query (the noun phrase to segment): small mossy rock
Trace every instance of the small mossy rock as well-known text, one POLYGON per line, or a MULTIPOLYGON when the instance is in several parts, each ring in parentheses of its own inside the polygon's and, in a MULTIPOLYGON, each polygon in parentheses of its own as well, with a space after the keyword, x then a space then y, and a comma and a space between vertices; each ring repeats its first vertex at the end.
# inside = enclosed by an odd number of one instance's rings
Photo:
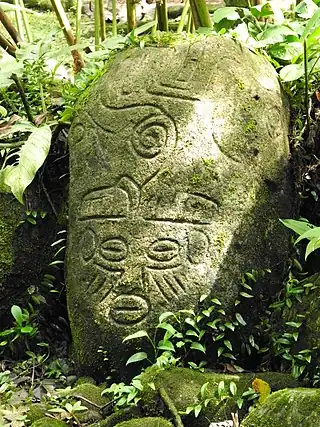
POLYGON ((68 427, 68 424, 63 421, 53 419, 53 418, 48 417, 44 417, 32 423, 31 427, 68 427))
POLYGON ((47 410, 47 408, 45 404, 40 403, 36 403, 31 405, 30 406, 27 415, 28 416, 28 420, 32 423, 44 417, 47 410))
MULTIPOLYGON (((70 159, 70 221, 68 245, 68 273, 67 294, 75 357, 78 365, 85 371, 98 373, 108 368, 98 350, 103 342, 111 367, 121 374, 128 358, 134 351, 141 351, 142 342, 138 340, 122 343, 125 337, 139 330, 153 330, 162 312, 197 308, 201 294, 211 294, 220 299, 225 309, 232 307, 239 292, 241 274, 254 269, 272 268, 264 290, 262 283, 252 292, 275 292, 278 288, 289 246, 288 234, 278 219, 293 216, 294 201, 289 164, 288 123, 289 111, 274 69, 261 55, 252 53, 236 41, 221 37, 192 37, 192 41, 181 42, 171 47, 150 47, 129 49, 118 54, 107 71, 91 89, 78 110, 69 133, 70 159)), ((254 308, 249 312, 254 323, 254 308)))
POLYGON ((284 389, 271 394, 264 403, 253 409, 245 419, 241 422, 241 427, 314 427, 319 425, 320 415, 320 389, 295 388, 297 389, 284 389))
POLYGON ((89 409, 93 410, 97 410, 97 407, 101 407, 105 405, 111 401, 106 395, 102 396, 101 394, 104 388, 105 387, 100 387, 95 385, 91 383, 84 383, 75 387, 72 391, 72 395, 80 400, 82 396, 83 397, 82 401, 82 405, 86 406, 89 409), (92 401, 93 405, 90 404, 92 401))
POLYGON ((212 400, 206 408, 203 408, 198 418, 194 418, 193 414, 183 416, 183 422, 186 427, 193 427, 195 424, 198 427, 207 427, 207 420, 209 419, 216 422, 225 420, 230 418, 231 412, 237 411, 236 400, 245 391, 252 386, 252 382, 255 378, 259 378, 267 382, 270 386, 272 391, 278 390, 290 386, 295 387, 299 384, 289 375, 271 372, 261 373, 243 373, 234 375, 222 374, 207 372, 203 373, 198 371, 186 368, 173 368, 162 370, 154 366, 146 370, 141 376, 141 381, 143 388, 140 396, 141 398, 140 403, 143 413, 150 415, 164 414, 169 417, 170 416, 159 396, 159 388, 163 387, 174 404, 178 411, 185 411, 188 406, 193 406, 198 399, 201 387, 207 382, 209 383, 208 390, 208 397, 214 396, 220 381, 224 381, 226 390, 229 390, 229 384, 235 381, 237 388, 237 397, 232 399, 227 399, 223 402, 216 398, 212 400), (149 384, 154 384, 155 390, 152 389, 149 384))
POLYGON ((121 422, 131 420, 131 419, 141 417, 141 415, 140 411, 138 407, 130 407, 122 409, 121 409, 113 413, 107 417, 102 421, 99 423, 99 427, 113 427, 120 423, 121 422))
POLYGON ((92 384, 96 385, 96 381, 92 378, 87 376, 82 376, 78 378, 75 385, 78 386, 78 385, 87 384, 92 384))
POLYGON ((163 418, 159 417, 148 417, 144 418, 139 418, 127 421, 122 422, 118 424, 116 424, 116 427, 173 427, 173 424, 169 421, 163 418))

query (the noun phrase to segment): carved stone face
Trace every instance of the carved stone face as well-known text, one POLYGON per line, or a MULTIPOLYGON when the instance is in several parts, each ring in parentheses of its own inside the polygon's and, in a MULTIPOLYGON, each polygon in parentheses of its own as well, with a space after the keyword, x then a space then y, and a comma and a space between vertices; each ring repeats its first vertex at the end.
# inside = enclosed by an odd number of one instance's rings
POLYGON ((113 355, 113 366, 118 367, 130 355, 121 343, 126 336, 140 329, 153 329, 161 312, 196 308, 200 295, 210 293, 219 298, 225 306, 232 306, 238 291, 239 278, 244 271, 280 265, 279 259, 285 256, 285 238, 276 229, 279 217, 290 217, 291 201, 285 174, 288 153, 287 118, 276 76, 264 59, 245 50, 233 41, 220 38, 205 39, 168 48, 133 49, 121 54, 107 73, 92 90, 85 106, 79 111, 70 131, 70 228, 68 248, 68 304, 76 351, 83 364, 93 365, 97 348, 101 344, 113 355))
POLYGON ((90 221, 90 226, 85 229, 81 243, 81 263, 85 268, 85 275, 84 279, 87 291, 95 301, 104 320, 121 325, 134 325, 146 318, 151 310, 161 311, 161 307, 170 306, 171 302, 193 294, 194 290, 205 292, 208 288, 207 282, 210 265, 209 239, 204 231, 193 227, 186 228, 182 226, 152 221, 119 219, 108 223, 102 223, 90 221))

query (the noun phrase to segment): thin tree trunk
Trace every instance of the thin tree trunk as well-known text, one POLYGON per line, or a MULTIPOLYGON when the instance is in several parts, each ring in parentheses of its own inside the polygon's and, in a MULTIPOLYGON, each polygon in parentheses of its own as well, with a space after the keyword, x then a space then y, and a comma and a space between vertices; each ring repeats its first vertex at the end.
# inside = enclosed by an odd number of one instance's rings
POLYGON ((18 44, 22 41, 20 36, 18 32, 15 28, 11 22, 9 18, 1 6, 0 7, 0 20, 10 35, 15 44, 19 45, 18 44))
POLYGON ((158 18, 158 24, 159 30, 163 31, 167 31, 169 30, 168 21, 168 15, 167 4, 167 0, 158 0, 156 3, 157 14, 158 18))

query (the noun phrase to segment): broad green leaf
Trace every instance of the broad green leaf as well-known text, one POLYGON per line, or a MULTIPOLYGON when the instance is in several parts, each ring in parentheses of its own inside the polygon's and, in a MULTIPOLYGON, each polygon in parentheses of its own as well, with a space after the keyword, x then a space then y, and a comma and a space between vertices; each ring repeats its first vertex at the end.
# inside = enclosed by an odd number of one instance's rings
POLYGON ((262 5, 257 5, 250 8, 250 11, 253 16, 257 18, 264 18, 273 15, 273 11, 269 4, 266 4, 262 5))
POLYGON ((174 316, 174 313, 169 311, 170 312, 165 312, 160 315, 159 318, 159 322, 160 324, 166 319, 171 316, 174 316))
POLYGON ((224 381, 220 381, 218 384, 218 390, 217 388, 218 394, 219 397, 224 393, 225 389, 225 385, 224 381))
POLYGON ((144 330, 141 330, 124 338, 122 342, 126 342, 126 341, 138 338, 146 337, 150 338, 149 337, 148 333, 144 330))
POLYGON ((288 43, 284 42, 282 43, 276 43, 275 45, 271 46, 269 50, 268 51, 271 56, 280 59, 284 61, 290 61, 294 58, 298 57, 303 54, 303 47, 300 42, 296 42, 288 43))
POLYGON ((310 19, 318 9, 318 8, 315 3, 311 0, 304 0, 298 4, 295 10, 296 14, 305 19, 310 19))
POLYGON ((311 253, 320 248, 320 237, 319 237, 311 240, 307 246, 305 254, 305 259, 306 261, 308 257, 311 253))
POLYGON ((300 38, 300 42, 303 43, 306 39, 312 30, 314 26, 318 26, 318 25, 320 18, 320 10, 317 6, 317 10, 316 10, 306 26, 300 38))
POLYGON ((228 340, 224 340, 224 344, 228 349, 232 351, 233 350, 231 342, 228 340))
POLYGON ((23 195, 25 190, 33 180, 38 170, 44 162, 49 152, 51 141, 51 130, 49 126, 45 125, 38 128, 32 132, 28 139, 21 148, 18 153, 18 163, 11 168, 9 170, 5 177, 5 184, 10 187, 12 192, 19 202, 23 205, 23 195))
POLYGON ((295 242, 295 244, 299 243, 301 240, 306 239, 311 240, 315 238, 320 238, 320 227, 316 227, 314 228, 310 230, 310 229, 301 235, 300 236, 295 242))
POLYGON ((23 316, 22 311, 20 307, 16 305, 13 305, 11 308, 11 313, 14 318, 16 321, 18 325, 22 325, 23 321, 23 316))
POLYGON ((243 318, 240 313, 236 313, 235 316, 237 320, 241 325, 245 326, 246 324, 245 320, 243 318))
POLYGON ((205 394, 209 384, 209 382, 204 383, 201 387, 200 392, 201 399, 202 398, 203 398, 205 394))
POLYGON ((25 326, 21 328, 21 332, 26 334, 30 334, 33 330, 34 332, 34 328, 32 326, 28 325, 29 326, 25 326))
POLYGON ((202 409, 202 405, 200 404, 199 404, 195 406, 194 409, 194 414, 196 418, 198 417, 202 409))
POLYGON ((263 47, 268 45, 282 42, 286 41, 287 36, 291 36, 292 35, 297 36, 297 34, 291 29, 284 25, 275 25, 269 27, 265 30, 259 35, 259 40, 256 44, 257 47, 263 47))
POLYGON ((23 63, 19 62, 14 58, 12 56, 6 55, 6 56, 2 57, 0 61, 0 89, 9 87, 13 84, 13 80, 11 78, 12 74, 19 76, 17 77, 21 77, 23 73, 23 63))
POLYGON ((15 133, 22 132, 32 132, 36 130, 37 129, 36 126, 31 123, 27 121, 21 121, 17 122, 13 125, 9 127, 6 131, 1 133, 0 135, 0 139, 4 139, 7 138, 15 133))
POLYGON ((303 235, 303 234, 311 229, 315 228, 314 227, 313 225, 305 221, 300 220, 284 219, 285 220, 280 219, 280 222, 288 228, 292 230, 299 235, 303 235))
POLYGON ((236 7, 221 7, 223 8, 219 8, 214 12, 213 17, 213 21, 214 23, 218 23, 224 19, 230 20, 231 21, 235 21, 241 18, 238 12, 236 7))
POLYGON ((126 365, 130 364, 131 363, 135 363, 144 360, 148 358, 147 354, 144 352, 138 352, 133 355, 127 360, 126 365))
POLYGON ((166 330, 167 332, 167 338, 169 338, 174 335, 177 331, 176 330, 171 324, 167 323, 160 323, 157 327, 157 328, 166 330))
POLYGON ((236 383, 232 381, 233 382, 230 382, 229 388, 232 396, 235 396, 237 392, 237 387, 236 383))
POLYGON ((201 351, 201 352, 206 353, 206 349, 205 348, 202 344, 194 342, 193 342, 190 347, 190 349, 201 351))
POLYGON ((156 25, 157 23, 157 21, 150 21, 138 27, 133 30, 135 36, 138 36, 146 32, 156 25))
POLYGON ((168 351, 175 351, 174 345, 169 341, 167 340, 168 341, 161 340, 158 345, 158 349, 168 351))

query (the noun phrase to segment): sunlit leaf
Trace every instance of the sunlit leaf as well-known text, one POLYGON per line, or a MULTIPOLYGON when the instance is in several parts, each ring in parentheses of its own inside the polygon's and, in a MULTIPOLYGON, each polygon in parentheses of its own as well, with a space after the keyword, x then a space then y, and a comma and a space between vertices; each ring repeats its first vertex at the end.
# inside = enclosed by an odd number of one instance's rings
POLYGON ((126 365, 130 364, 131 363, 135 363, 144 360, 148 358, 147 354, 144 352, 138 352, 133 355, 127 360, 126 365))
POLYGON ((271 391, 270 385, 266 382, 260 379, 256 378, 255 379, 252 383, 252 386, 255 392, 259 393, 259 402, 262 403, 266 400, 266 398, 270 395, 271 391))

